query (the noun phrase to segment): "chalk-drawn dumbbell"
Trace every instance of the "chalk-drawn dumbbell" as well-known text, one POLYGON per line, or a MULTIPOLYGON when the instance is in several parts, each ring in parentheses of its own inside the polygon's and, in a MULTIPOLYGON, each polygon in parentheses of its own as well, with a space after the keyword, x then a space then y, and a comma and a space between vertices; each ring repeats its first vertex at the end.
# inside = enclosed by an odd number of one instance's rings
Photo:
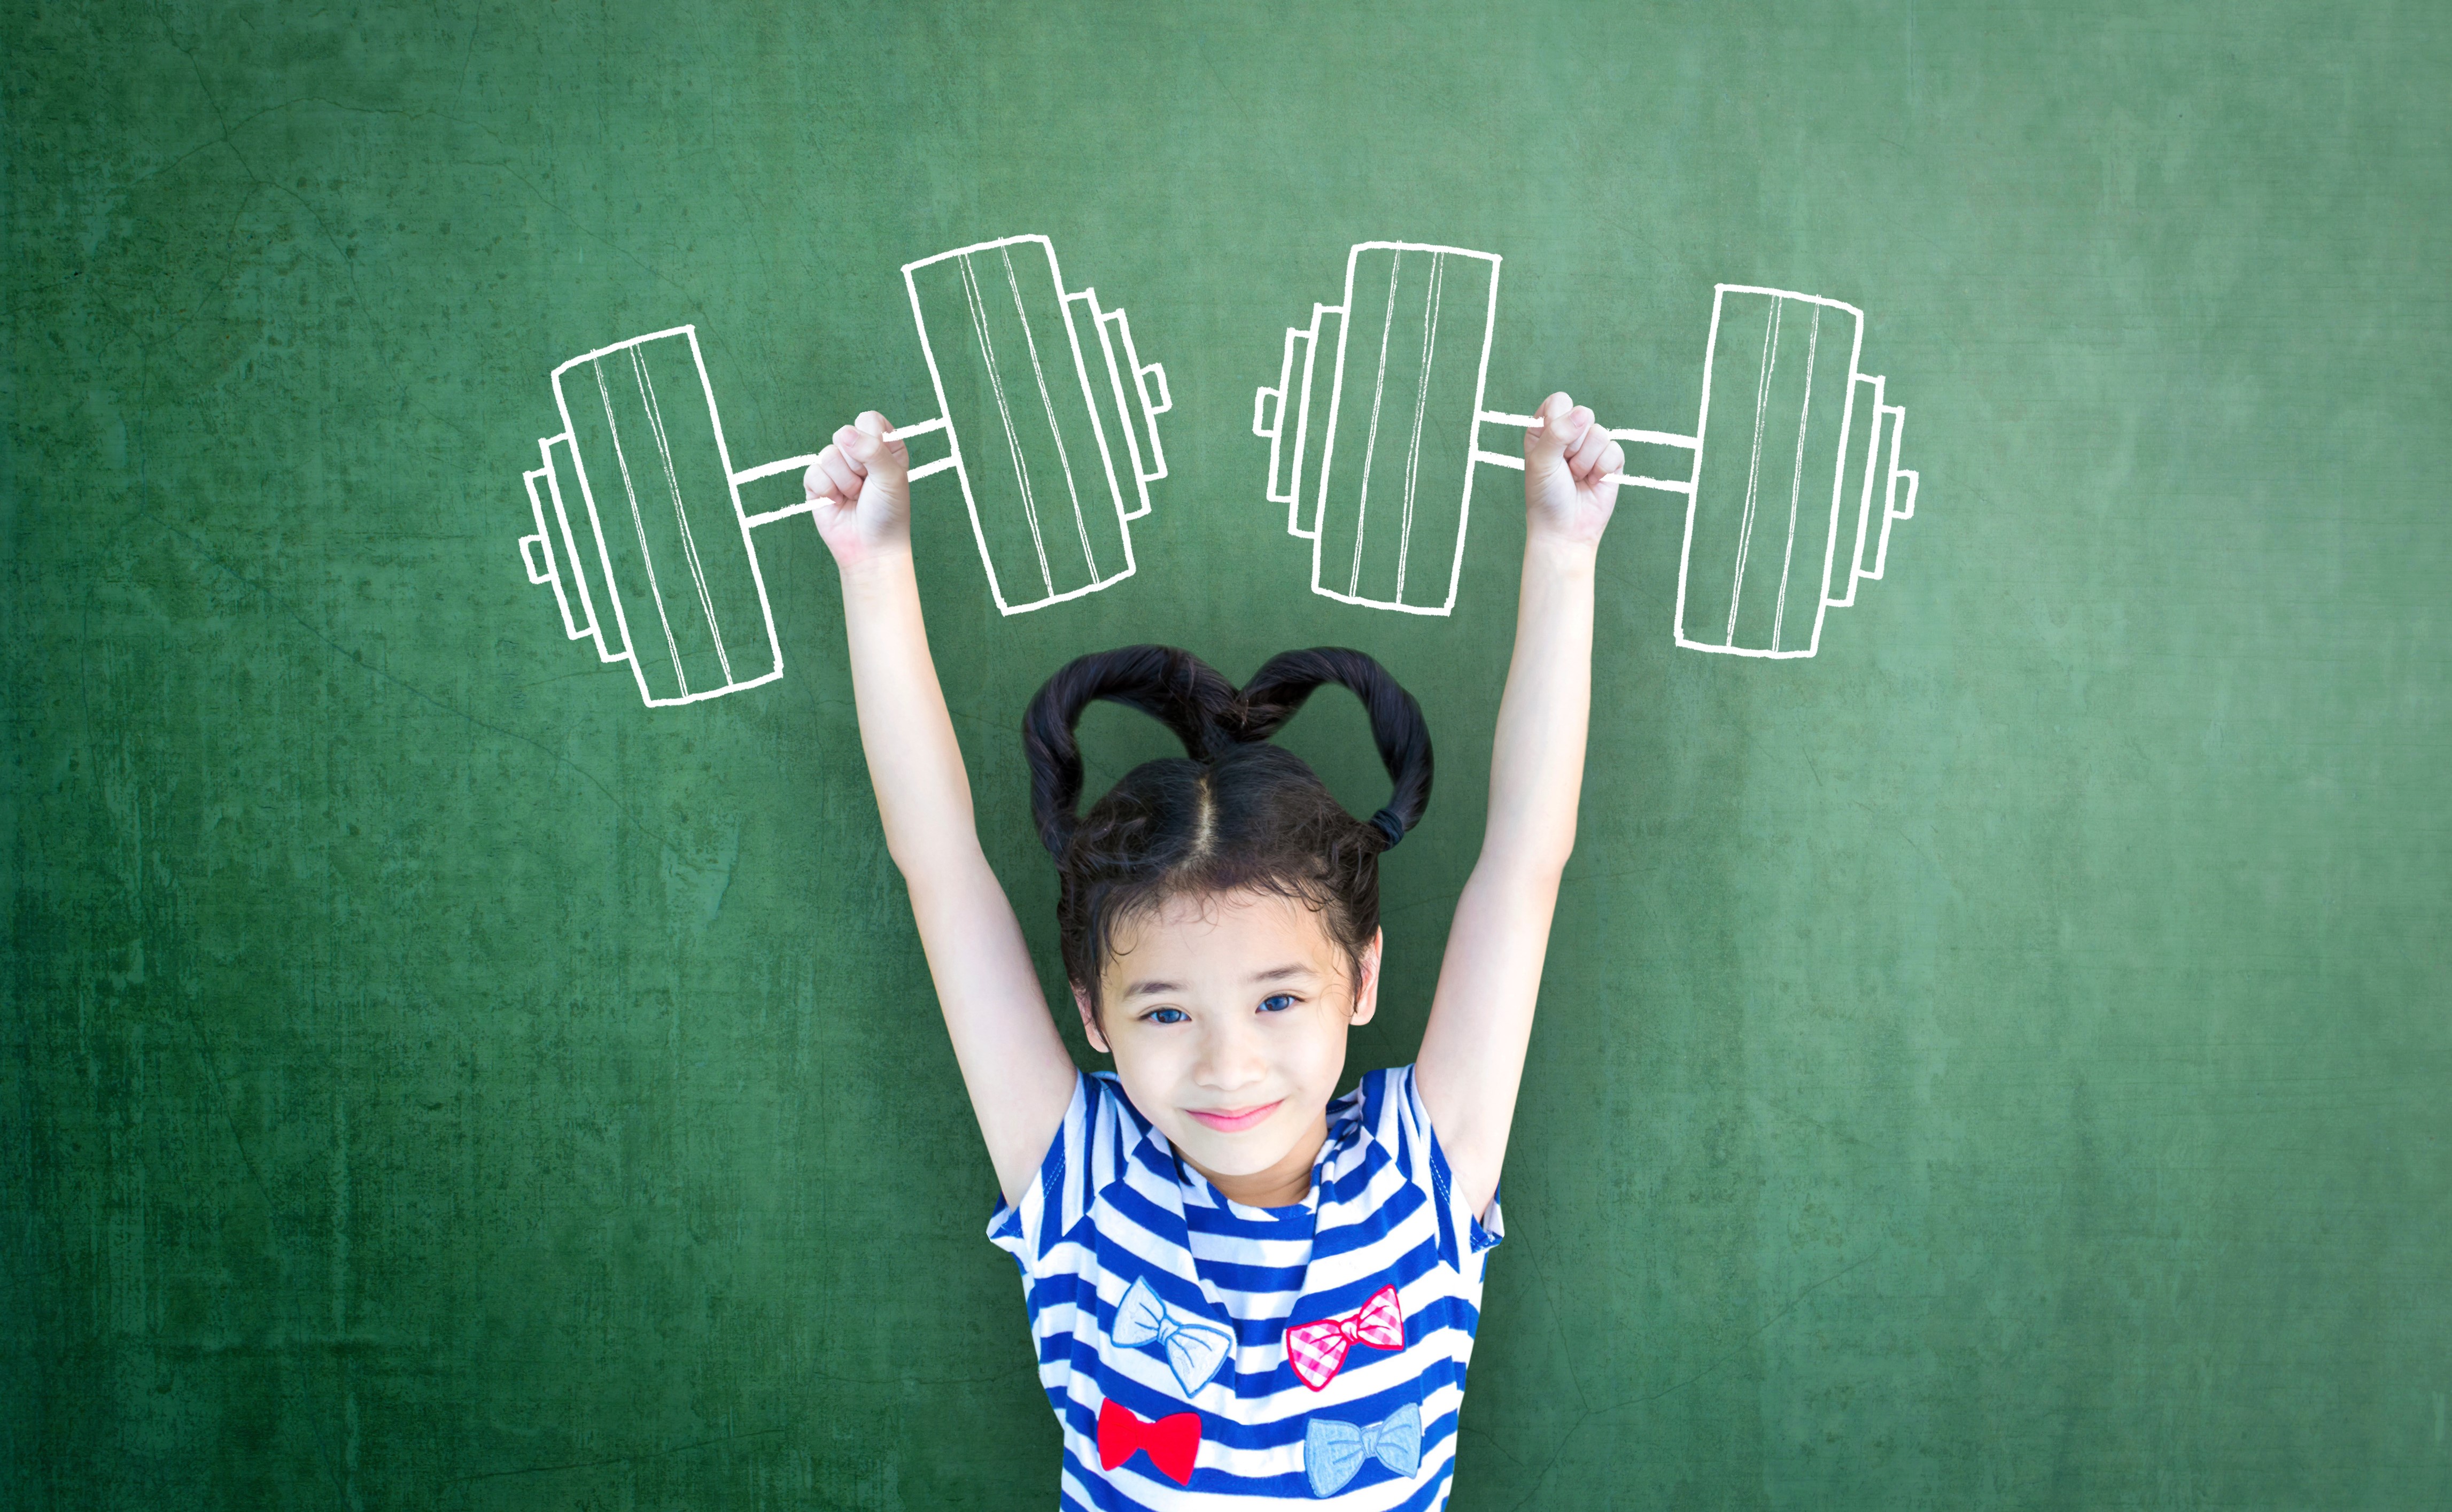
MULTIPOLYGON (((1698 418, 1692 433, 1612 428, 1611 436, 1667 466, 1612 475, 1619 483, 1680 496, 1688 508, 1673 633, 1680 647, 1783 660, 1815 654, 1825 609, 1853 605, 1858 580, 1884 576, 1891 522, 1912 517, 1919 475, 1899 466, 1904 407, 1884 403, 1885 379, 1860 372, 1863 312, 1838 301, 1754 286, 1716 286, 1698 418), (1716 446, 1707 446, 1712 417, 1730 413, 1716 446)), ((1288 328, 1278 384, 1256 393, 1253 432, 1271 443, 1267 498, 1289 506, 1288 531, 1313 541, 1312 589, 1347 603, 1420 614, 1448 615, 1453 607, 1477 464, 1523 469, 1523 459, 1481 448, 1483 425, 1531 426, 1534 417, 1483 408, 1501 259, 1496 254, 1426 244, 1366 241, 1350 249, 1342 302, 1315 306, 1310 327, 1288 328)))
MULTIPOLYGON (((544 465, 524 474, 536 530, 519 542, 530 582, 552 587, 568 639, 592 640, 602 662, 628 662, 648 706, 694 703, 775 680, 783 668, 752 530, 811 510, 798 482, 815 454, 735 468, 694 327, 682 325, 584 353, 551 371, 563 429, 539 441, 544 465), (771 478, 779 507, 753 510, 742 494, 771 478)), ((944 433, 946 455, 913 467, 914 480, 951 469, 959 480, 995 603, 1007 615, 1078 597, 1134 574, 1129 523, 1149 511, 1149 485, 1167 476, 1155 418, 1172 408, 1162 367, 1139 360, 1124 312, 1100 308, 1094 288, 1066 293, 1049 239, 1034 234, 979 244, 905 265, 903 274, 939 406, 938 417, 897 428, 896 439, 944 433), (1121 432, 1122 456, 1109 441, 1108 420, 1121 432)))

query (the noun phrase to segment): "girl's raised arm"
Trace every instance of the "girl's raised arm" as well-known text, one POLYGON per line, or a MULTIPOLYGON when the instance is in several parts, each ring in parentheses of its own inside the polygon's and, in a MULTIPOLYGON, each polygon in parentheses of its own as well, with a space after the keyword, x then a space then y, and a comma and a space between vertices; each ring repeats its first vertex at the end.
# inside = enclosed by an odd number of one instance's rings
POLYGON ((1623 468, 1623 451, 1593 421, 1592 412, 1556 392, 1538 410, 1543 424, 1526 434, 1527 540, 1515 643, 1496 726, 1485 845, 1457 906, 1415 1072, 1420 1094, 1468 1211, 1481 1213, 1496 1192, 1526 1052, 1560 876, 1572 846, 1587 736, 1596 548, 1614 507, 1616 485, 1605 479, 1623 468))
POLYGON ((965 768, 929 653, 910 548, 907 448, 883 437, 890 428, 882 415, 870 410, 839 430, 804 479, 820 531, 839 565, 860 734, 891 855, 904 877, 955 1053, 1003 1193, 1010 1201, 1026 1189, 1061 1124, 1078 1075, 1052 1019, 1017 918, 979 845, 965 768))

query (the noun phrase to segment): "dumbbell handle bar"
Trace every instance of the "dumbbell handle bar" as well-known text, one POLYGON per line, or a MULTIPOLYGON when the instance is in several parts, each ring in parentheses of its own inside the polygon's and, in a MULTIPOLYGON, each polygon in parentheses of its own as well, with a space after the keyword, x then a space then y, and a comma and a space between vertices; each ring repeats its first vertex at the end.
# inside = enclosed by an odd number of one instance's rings
MULTIPOLYGON (((1299 476, 1310 416, 1313 353, 1323 316, 1345 313, 1341 308, 1315 304, 1311 328, 1288 327, 1278 386, 1258 388, 1255 395, 1252 428, 1255 435, 1272 442, 1268 499, 1298 507, 1299 476), (1288 420, 1295 420, 1294 476, 1281 494, 1275 486, 1288 420), (1290 395, 1303 395, 1296 416, 1289 416, 1290 395), (1303 354, 1299 368, 1295 361, 1298 348, 1303 354)), ((1606 474, 1606 481, 1662 491, 1691 499, 1694 492, 1702 441, 1696 436, 1636 428, 1604 428, 1612 439, 1671 447, 1687 451, 1691 459, 1683 481, 1617 472, 1606 474)), ((1535 429, 1545 424, 1539 416, 1476 409, 1470 460, 1522 471, 1524 459, 1481 448, 1480 427, 1494 424, 1535 429)), ((1311 533, 1290 526, 1295 535, 1311 533)))
MULTIPOLYGON (((1679 448, 1699 458, 1701 442, 1693 436, 1638 428, 1602 428, 1607 438, 1679 448)), ((1667 480, 1620 472, 1605 474, 1605 481, 1691 497, 1696 485, 1691 469, 1684 481, 1667 480)), ((1543 417, 1484 410, 1476 415, 1476 432, 1481 424, 1508 425, 1531 430, 1543 428, 1543 417)), ((1525 468, 1524 458, 1481 449, 1476 435, 1473 460, 1521 471, 1525 468)))
MULTIPOLYGON (((544 500, 539 489, 541 482, 554 488, 555 513, 560 515, 560 492, 552 482, 551 448, 570 444, 567 432, 541 442, 547 465, 524 476, 539 527, 536 534, 522 538, 520 546, 529 580, 535 585, 553 585, 560 599, 563 589, 552 562, 544 500)), ((817 462, 815 453, 788 458, 730 473, 734 487, 774 475, 805 469, 817 462)), ((744 526, 754 527, 800 514, 814 514, 815 504, 805 502, 760 514, 742 516, 744 526)), ((594 627, 594 610, 582 587, 583 604, 587 626, 581 626, 565 600, 562 610, 571 639, 583 638, 594 627)), ((942 416, 885 432, 887 440, 901 440, 947 428, 942 416)), ((912 470, 911 478, 922 478, 956 466, 957 456, 949 455, 912 470)), ((576 542, 567 544, 565 549, 576 553, 576 542)))
MULTIPOLYGON (((817 463, 819 453, 791 457, 732 473, 731 478, 736 487, 779 474, 805 470, 817 463)), ((778 509, 743 517, 744 524, 753 528, 796 515, 814 513, 815 504, 805 501, 778 509)), ((885 431, 883 440, 900 441, 947 428, 947 421, 942 416, 885 431)), ((959 458, 950 452, 946 456, 910 470, 909 477, 915 481, 956 467, 959 458)))
MULTIPOLYGON (((1144 460, 1127 420, 1126 436, 1136 480, 1140 486, 1165 478, 1169 473, 1157 439, 1156 417, 1172 409, 1172 397, 1162 364, 1139 362, 1124 311, 1100 309, 1094 288, 1062 295, 1066 302, 1085 305, 1105 350, 1106 366, 1120 407, 1124 402, 1124 372, 1129 372, 1134 395, 1138 400, 1148 430, 1152 455, 1144 460), (1118 371, 1117 353, 1108 333, 1111 326, 1121 348, 1124 370, 1118 371)), ((788 458, 732 473, 734 487, 787 472, 805 469, 817 463, 817 453, 788 458)), ((888 430, 883 439, 898 441, 939 431, 949 431, 948 418, 940 417, 888 430)), ((814 505, 805 501, 775 510, 742 517, 746 526, 753 528, 799 514, 814 514, 814 505)), ((912 469, 908 476, 913 482, 959 466, 959 449, 953 449, 945 456, 912 469)), ((1133 520, 1148 510, 1146 488, 1142 487, 1142 507, 1124 516, 1133 520)), ((978 249, 961 249, 947 257, 978 249)))

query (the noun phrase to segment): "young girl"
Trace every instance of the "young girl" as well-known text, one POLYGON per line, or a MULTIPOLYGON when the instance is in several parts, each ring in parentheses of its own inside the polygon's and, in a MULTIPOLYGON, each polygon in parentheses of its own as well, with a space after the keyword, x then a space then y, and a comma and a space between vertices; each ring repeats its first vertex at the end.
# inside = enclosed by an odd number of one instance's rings
POLYGON ((1036 821, 1061 874, 1058 938, 1078 1013, 1114 1074, 1077 1071, 1051 1017, 1018 921, 976 838, 970 787, 927 647, 909 545, 907 453, 873 410, 841 429, 806 476, 820 528, 840 568, 859 720, 891 852, 905 878, 951 1040, 1003 1195, 988 1235, 1018 1262, 1042 1382, 1063 1433, 1063 1507, 1206 1509, 1315 1497, 1353 1508, 1439 1508, 1446 1502, 1487 1251, 1502 1235, 1497 1190, 1560 875, 1572 846, 1586 737, 1595 547, 1612 511, 1621 450, 1566 394, 1552 395, 1526 440, 1527 545, 1514 652, 1497 720, 1486 840, 1454 915, 1428 1026, 1414 1065, 1370 1072, 1339 1099, 1348 1030, 1374 1013, 1381 970, 1377 861, 1421 815, 1431 788, 1431 745, 1416 702, 1360 652, 1315 649, 1275 657, 1240 691, 1187 652, 1141 646, 1077 659, 1040 689, 1025 718, 1036 821), (1362 697, 1395 793, 1367 823, 1343 811, 1303 762, 1267 742, 1318 684, 1333 680, 1362 697), (1183 740, 1188 756, 1137 767, 1082 814, 1075 723, 1101 697, 1151 713, 1183 740))

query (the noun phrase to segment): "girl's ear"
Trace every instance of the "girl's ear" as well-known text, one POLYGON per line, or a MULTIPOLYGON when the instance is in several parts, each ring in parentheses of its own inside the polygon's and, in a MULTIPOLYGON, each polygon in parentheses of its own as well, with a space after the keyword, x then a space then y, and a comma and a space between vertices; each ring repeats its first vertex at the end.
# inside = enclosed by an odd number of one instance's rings
POLYGON ((1112 1056, 1113 1052, 1102 1033, 1093 1013, 1087 992, 1081 985, 1076 984, 1071 987, 1087 1040, 1097 1052, 1112 1056))
POLYGON ((1360 976, 1356 985, 1355 1009, 1349 1021, 1351 1025, 1366 1025, 1374 1014, 1378 994, 1384 930, 1377 930, 1366 945, 1360 955, 1360 976))

